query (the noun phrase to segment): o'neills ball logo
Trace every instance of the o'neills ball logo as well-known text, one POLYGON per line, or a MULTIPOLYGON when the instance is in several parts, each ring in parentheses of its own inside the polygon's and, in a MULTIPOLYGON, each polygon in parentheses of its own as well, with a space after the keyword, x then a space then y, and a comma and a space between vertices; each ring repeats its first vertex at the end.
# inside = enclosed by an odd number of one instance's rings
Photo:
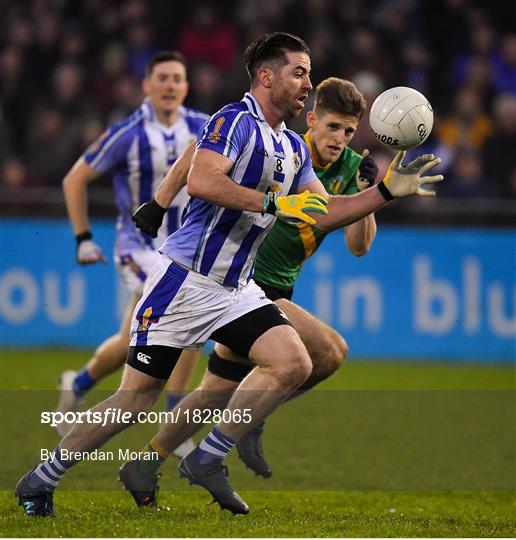
POLYGON ((372 130, 376 138, 381 142, 388 145, 395 146, 399 146, 399 139, 383 134, 380 134, 374 130, 372 130))

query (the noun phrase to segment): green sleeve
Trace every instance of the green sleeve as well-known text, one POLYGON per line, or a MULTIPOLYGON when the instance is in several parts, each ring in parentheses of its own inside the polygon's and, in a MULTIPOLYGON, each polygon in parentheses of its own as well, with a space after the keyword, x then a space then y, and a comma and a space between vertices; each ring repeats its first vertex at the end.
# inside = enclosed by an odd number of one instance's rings
POLYGON ((350 195, 354 195, 360 191, 356 183, 356 173, 362 160, 362 156, 350 148, 348 146, 343 153, 344 161, 348 168, 349 168, 350 180, 343 194, 350 195))

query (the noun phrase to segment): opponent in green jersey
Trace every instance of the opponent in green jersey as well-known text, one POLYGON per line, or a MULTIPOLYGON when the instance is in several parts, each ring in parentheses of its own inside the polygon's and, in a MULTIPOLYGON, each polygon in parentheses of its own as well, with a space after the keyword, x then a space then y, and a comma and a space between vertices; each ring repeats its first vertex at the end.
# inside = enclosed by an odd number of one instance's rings
MULTIPOLYGON (((352 195, 373 183, 377 170, 372 158, 359 155, 348 147, 362 114, 353 114, 351 107, 344 108, 342 103, 323 103, 331 99, 338 100, 339 96, 344 104, 350 101, 350 97, 346 94, 347 86, 337 83, 338 79, 329 78, 318 87, 315 110, 308 113, 307 119, 310 129, 303 137, 309 148, 315 171, 328 193, 352 195), (325 88, 336 86, 340 91, 325 92, 325 88), (367 182, 359 181, 360 188, 357 184, 357 174, 367 182)), ((305 260, 317 250, 327 234, 306 223, 293 224, 277 220, 273 228, 259 249, 253 278, 262 286, 272 287, 289 298, 305 260)), ((346 228, 346 241, 351 252, 357 255, 361 255, 368 250, 375 234, 375 225, 374 216, 370 215, 359 222, 346 228)))

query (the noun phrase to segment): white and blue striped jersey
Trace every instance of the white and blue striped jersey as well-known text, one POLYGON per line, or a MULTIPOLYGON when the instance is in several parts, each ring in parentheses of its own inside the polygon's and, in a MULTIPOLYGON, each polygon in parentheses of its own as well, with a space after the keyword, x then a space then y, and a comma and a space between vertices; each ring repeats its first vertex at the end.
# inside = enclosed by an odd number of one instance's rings
MULTIPOLYGON (((228 105, 212 116, 199 135, 197 148, 206 148, 226 156, 234 163, 228 176, 240 185, 263 192, 270 190, 285 195, 297 191, 299 187, 317 181, 307 146, 300 136, 282 125, 277 134, 266 121, 257 101, 250 93, 246 93, 242 101, 228 105)), ((245 285, 252 276, 257 250, 276 219, 273 215, 224 208, 213 205, 201 199, 191 198, 183 217, 182 226, 165 241, 160 250, 174 260, 227 286, 236 288, 245 285)))
POLYGON ((154 248, 160 245, 164 239, 178 228, 184 207, 188 199, 186 188, 182 190, 174 200, 165 217, 156 240, 138 230, 131 219, 132 214, 142 204, 150 200, 158 186, 170 167, 191 142, 195 141, 201 128, 210 117, 206 114, 184 107, 180 107, 178 120, 168 128, 158 121, 153 106, 147 98, 140 108, 121 123, 111 126, 82 154, 85 160, 96 172, 103 173, 108 171, 112 173, 116 203, 119 211, 115 251, 119 255, 124 255, 147 246, 154 248))

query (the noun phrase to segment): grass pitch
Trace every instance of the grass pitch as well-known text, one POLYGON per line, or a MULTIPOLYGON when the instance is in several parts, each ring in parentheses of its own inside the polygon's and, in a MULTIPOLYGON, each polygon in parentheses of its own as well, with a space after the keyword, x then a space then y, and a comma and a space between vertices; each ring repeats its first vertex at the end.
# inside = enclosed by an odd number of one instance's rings
POLYGON ((160 500, 172 509, 167 512, 156 512, 146 509, 137 509, 125 494, 109 492, 80 492, 55 494, 55 502, 59 513, 57 519, 28 518, 21 515, 21 509, 15 506, 12 493, 4 494, 2 500, 1 530, 3 536, 41 537, 294 537, 510 537, 514 535, 514 502, 509 494, 462 493, 448 494, 427 494, 360 492, 240 492, 252 508, 250 515, 234 517, 227 512, 220 512, 215 505, 207 505, 207 496, 199 490, 188 493, 164 493, 160 500))
MULTIPOLYGON (((510 537, 516 534, 514 391, 516 374, 511 366, 494 367, 429 364, 350 362, 320 388, 278 410, 267 422, 264 446, 275 470, 270 482, 252 477, 233 455, 229 460, 231 481, 251 507, 250 515, 235 517, 213 505, 204 490, 188 487, 186 482, 178 480, 175 460, 164 464, 160 502, 171 510, 159 512, 136 508, 132 500, 115 481, 118 462, 83 463, 69 472, 55 496, 57 519, 25 518, 12 493, 17 478, 39 460, 39 448, 54 448, 58 439, 50 428, 39 423, 39 411, 52 410, 57 398, 56 381, 61 370, 80 367, 88 358, 87 353, 58 350, 53 351, 2 351, 0 372, 2 429, 0 450, 1 490, 0 536, 43 537, 75 536, 84 537, 221 537, 325 536, 330 537, 436 537, 510 537)), ((140 449, 157 428, 148 424, 129 429, 106 447, 140 449)), ((108 378, 89 400, 90 405, 117 385, 117 375, 108 378)), ((197 380, 205 366, 203 362, 197 373, 197 380)))

